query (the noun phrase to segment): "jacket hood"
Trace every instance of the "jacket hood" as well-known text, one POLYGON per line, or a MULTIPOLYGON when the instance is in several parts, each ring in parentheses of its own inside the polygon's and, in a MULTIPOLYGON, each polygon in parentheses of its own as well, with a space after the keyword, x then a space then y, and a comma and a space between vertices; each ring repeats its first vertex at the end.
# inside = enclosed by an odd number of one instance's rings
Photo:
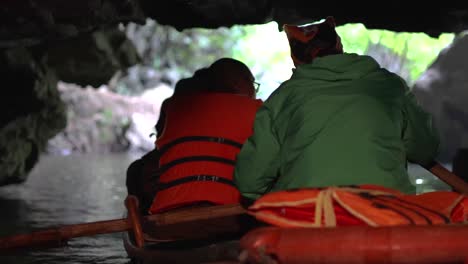
POLYGON ((354 54, 335 54, 317 58, 311 63, 299 66, 294 72, 292 79, 297 78, 301 78, 328 81, 341 81, 361 79, 366 77, 373 78, 384 77, 388 78, 388 71, 380 67, 380 65, 370 56, 354 54))

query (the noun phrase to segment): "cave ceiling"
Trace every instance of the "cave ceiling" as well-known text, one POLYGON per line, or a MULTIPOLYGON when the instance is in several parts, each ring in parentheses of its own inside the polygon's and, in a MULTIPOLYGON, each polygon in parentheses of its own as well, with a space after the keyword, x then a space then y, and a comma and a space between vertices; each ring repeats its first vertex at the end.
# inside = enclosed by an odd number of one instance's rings
POLYGON ((251 0, 172 0, 168 1, 134 0, 86 0, 74 1, 52 0, 3 0, 0 9, 0 48, 22 45, 32 45, 44 41, 72 37, 84 32, 89 32, 106 25, 114 25, 118 23, 134 22, 143 24, 147 18, 155 19, 158 23, 172 26, 179 30, 195 27, 214 28, 236 25, 259 24, 275 21, 280 25, 284 23, 301 23, 315 21, 330 15, 334 16, 338 25, 349 23, 364 23, 368 29, 385 29, 398 32, 423 32, 436 38, 441 33, 457 33, 468 28, 468 8, 445 8, 434 5, 419 6, 418 10, 401 7, 383 6, 365 6, 324 8, 312 7, 309 1, 251 0))

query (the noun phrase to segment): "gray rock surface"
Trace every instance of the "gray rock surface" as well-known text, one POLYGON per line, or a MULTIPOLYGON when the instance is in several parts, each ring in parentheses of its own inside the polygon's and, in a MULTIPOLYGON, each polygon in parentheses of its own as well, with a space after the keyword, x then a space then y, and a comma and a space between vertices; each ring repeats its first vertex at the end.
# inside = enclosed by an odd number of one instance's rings
POLYGON ((0 78, 3 88, 9 90, 0 97, 0 104, 4 110, 0 118, 0 185, 22 182, 33 167, 47 144, 48 140, 64 128, 66 124, 65 106, 61 100, 56 88, 57 80, 55 73, 48 68, 39 58, 26 49, 19 48, 7 50, 0 54, 0 78))
POLYGON ((73 153, 104 153, 124 151, 148 151, 154 148, 155 137, 150 137, 151 133, 155 132, 154 127, 159 116, 160 106, 163 100, 172 94, 172 88, 162 85, 150 90, 144 95, 136 97, 128 97, 109 92, 104 87, 97 90, 89 87, 84 88, 71 84, 60 82, 58 86, 62 99, 67 106, 68 123, 66 128, 49 141, 46 153, 57 155, 67 155, 73 153))
POLYGON ((435 61, 414 85, 413 90, 418 100, 424 108, 433 115, 435 124, 439 130, 442 144, 439 159, 443 161, 451 161, 453 158, 458 148, 468 148, 468 35, 460 35, 454 40, 453 44, 443 50, 435 61))

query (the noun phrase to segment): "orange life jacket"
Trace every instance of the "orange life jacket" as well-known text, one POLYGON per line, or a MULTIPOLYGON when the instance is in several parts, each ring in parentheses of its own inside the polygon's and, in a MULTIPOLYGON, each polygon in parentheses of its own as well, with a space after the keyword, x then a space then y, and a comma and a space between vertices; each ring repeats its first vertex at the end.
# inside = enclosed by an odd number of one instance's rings
POLYGON ((233 183, 233 173, 236 156, 243 144, 253 132, 253 125, 257 109, 261 106, 262 101, 249 98, 244 96, 222 93, 203 93, 183 95, 172 98, 165 108, 166 120, 162 135, 158 138, 156 143, 161 154, 160 161, 158 190, 149 212, 152 214, 183 206, 201 202, 207 202, 215 204, 231 204, 240 202, 240 194, 233 183))
POLYGON ((468 197, 459 193, 447 191, 438 191, 415 195, 404 194, 396 190, 374 185, 361 185, 363 186, 349 187, 307 188, 274 192, 266 194, 257 200, 249 209, 249 213, 263 222, 282 227, 327 227, 360 225, 379 226, 418 225, 431 225, 468 222, 468 197))

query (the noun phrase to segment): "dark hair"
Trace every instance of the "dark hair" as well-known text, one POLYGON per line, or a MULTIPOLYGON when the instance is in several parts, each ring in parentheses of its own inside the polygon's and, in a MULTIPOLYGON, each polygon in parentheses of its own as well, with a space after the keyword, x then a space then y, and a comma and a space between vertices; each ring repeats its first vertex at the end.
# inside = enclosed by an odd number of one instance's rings
POLYGON ((181 79, 177 82, 174 88, 174 95, 178 95, 182 93, 190 92, 205 91, 209 90, 212 85, 212 77, 211 70, 207 68, 202 68, 197 70, 192 77, 181 79))
POLYGON ((241 92, 232 84, 238 79, 252 74, 249 68, 243 62, 230 58, 222 58, 217 60, 207 68, 202 68, 194 72, 192 77, 179 80, 176 84, 174 90, 174 95, 178 95, 182 93, 191 92, 203 92, 201 91, 212 92, 237 93, 241 92))
POLYGON ((247 65, 240 61, 235 59, 229 58, 221 58, 214 62, 210 67, 212 74, 212 91, 221 92, 231 93, 235 93, 244 92, 238 90, 238 88, 233 85, 238 79, 242 78, 246 78, 253 75, 247 65))

